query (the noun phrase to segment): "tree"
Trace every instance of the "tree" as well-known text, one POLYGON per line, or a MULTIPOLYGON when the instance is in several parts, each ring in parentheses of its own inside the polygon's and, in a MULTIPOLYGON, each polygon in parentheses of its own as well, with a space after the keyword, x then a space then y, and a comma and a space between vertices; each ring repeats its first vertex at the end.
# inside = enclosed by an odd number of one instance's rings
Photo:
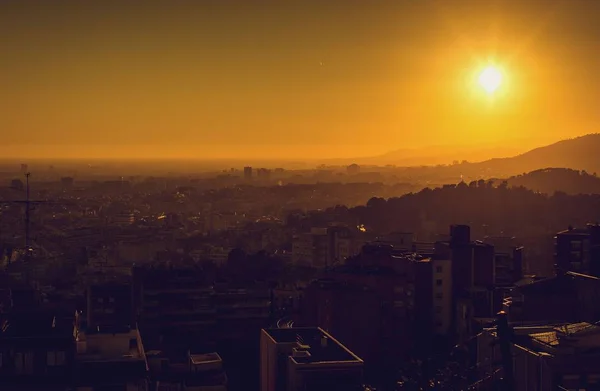
POLYGON ((372 198, 368 200, 367 205, 368 208, 371 208, 378 209, 386 205, 386 200, 380 197, 372 197, 372 198))

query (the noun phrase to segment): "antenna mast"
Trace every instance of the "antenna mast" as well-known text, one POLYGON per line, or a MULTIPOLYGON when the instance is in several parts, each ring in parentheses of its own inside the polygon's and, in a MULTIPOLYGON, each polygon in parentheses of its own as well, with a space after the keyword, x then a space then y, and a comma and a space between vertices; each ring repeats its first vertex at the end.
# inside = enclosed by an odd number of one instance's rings
POLYGON ((28 172, 25 174, 26 178, 26 194, 25 207, 26 205, 25 214, 25 247, 27 252, 31 251, 30 250, 30 195, 29 178, 31 174, 28 172))

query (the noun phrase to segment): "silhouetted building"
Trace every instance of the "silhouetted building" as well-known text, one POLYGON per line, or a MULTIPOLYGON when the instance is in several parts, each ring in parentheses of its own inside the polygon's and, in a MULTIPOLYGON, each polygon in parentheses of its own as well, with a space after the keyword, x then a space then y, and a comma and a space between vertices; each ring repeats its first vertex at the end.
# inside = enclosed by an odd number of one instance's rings
POLYGON ((150 351, 146 354, 153 385, 156 391, 184 390, 205 391, 226 391, 228 379, 223 367, 223 362, 218 353, 193 354, 188 351, 185 355, 182 360, 173 360, 159 351, 150 351))
POLYGON ((269 169, 263 168, 259 168, 257 171, 257 176, 259 180, 266 181, 270 180, 271 176, 271 170, 269 169))
POLYGON ((86 315, 87 327, 93 329, 100 327, 107 327, 127 325, 135 327, 135 321, 133 315, 132 290, 131 284, 111 283, 105 283, 103 284, 96 284, 89 286, 86 293, 87 299, 86 315))
POLYGON ((339 226, 332 226, 328 228, 314 228, 308 233, 304 233, 297 235, 293 238, 292 249, 292 263, 320 268, 327 267, 340 263, 353 254, 353 248, 352 233, 348 228, 339 226))
POLYGON ((287 329, 272 329, 262 330, 260 339, 261 391, 304 391, 355 390, 363 383, 363 361, 356 355, 321 328, 289 328, 287 329))
POLYGON ((596 224, 588 224, 585 229, 575 229, 570 227, 569 229, 558 233, 555 238, 555 262, 557 269, 564 271, 571 271, 598 276, 600 277, 600 225, 596 224))
POLYGON ((37 390, 66 389, 71 383, 74 363, 75 343, 73 336, 72 322, 65 324, 51 313, 36 311, 27 311, 0 315, 0 389, 9 391, 26 390, 37 390))
POLYGON ((134 284, 134 303, 140 326, 145 333, 157 333, 163 335, 163 339, 170 336, 181 341, 171 340, 172 345, 186 344, 201 336, 207 339, 213 338, 216 325, 216 310, 214 306, 214 291, 212 286, 204 284, 199 271, 188 268, 170 268, 163 266, 149 267, 137 267, 133 268, 134 284))
POLYGON ((452 318, 454 302, 452 294, 452 262, 449 257, 437 256, 432 258, 430 262, 431 268, 431 282, 433 302, 433 325, 435 334, 442 335, 448 335, 452 329, 452 318))
POLYGON ((583 321, 596 322, 600 317, 600 278, 572 272, 560 273, 555 277, 531 281, 525 280, 514 287, 506 296, 503 309, 507 312, 511 322, 533 323, 542 321, 547 322, 579 322, 583 321))
POLYGON ((431 259, 394 251, 393 247, 379 244, 364 245, 360 254, 347 260, 345 264, 333 268, 326 273, 324 279, 316 281, 306 288, 302 304, 303 309, 301 319, 303 325, 317 325, 332 333, 369 363, 383 363, 387 360, 405 359, 415 348, 431 337, 435 309, 433 303, 435 281, 431 259))
POLYGON ((447 244, 443 242, 436 243, 436 254, 450 253, 452 272, 452 294, 456 307, 453 311, 453 324, 459 339, 467 338, 473 332, 474 320, 478 318, 483 319, 494 318, 496 313, 501 309, 505 294, 517 281, 521 280, 523 275, 522 266, 522 247, 516 246, 514 238, 494 237, 489 237, 484 241, 471 241, 470 234, 470 227, 465 225, 452 225, 450 229, 450 238, 447 244))
MULTIPOLYGON (((589 323, 576 323, 557 326, 553 325, 521 328, 515 327, 512 334, 510 350, 514 376, 514 391, 541 390, 596 390, 600 385, 600 327, 589 323)), ((488 380, 480 385, 482 389, 489 389, 489 382, 502 378, 504 371, 498 364, 503 358, 500 351, 496 328, 484 330, 477 338, 478 356, 476 368, 479 372, 479 378, 488 380)))
POLYGON ((352 164, 348 166, 347 167, 347 173, 351 175, 358 174, 360 171, 360 166, 356 164, 352 164))
POLYGON ((125 389, 148 390, 148 370, 144 348, 139 330, 123 325, 104 327, 98 326, 94 328, 86 327, 77 312, 74 328, 72 332, 76 340, 75 370, 73 382, 76 387, 88 387, 92 389, 125 389))
POLYGON ((249 180, 251 180, 253 175, 253 168, 248 166, 246 167, 244 167, 244 179, 249 180))

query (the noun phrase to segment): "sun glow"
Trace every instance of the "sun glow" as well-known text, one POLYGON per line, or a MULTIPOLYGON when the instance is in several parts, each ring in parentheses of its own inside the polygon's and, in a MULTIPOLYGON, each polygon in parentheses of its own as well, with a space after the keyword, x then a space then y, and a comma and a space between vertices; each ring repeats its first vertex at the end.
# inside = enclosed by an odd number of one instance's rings
POLYGON ((480 74, 478 80, 481 87, 487 92, 491 94, 495 92, 499 88, 502 83, 502 75, 500 71, 496 68, 492 66, 487 66, 480 74))

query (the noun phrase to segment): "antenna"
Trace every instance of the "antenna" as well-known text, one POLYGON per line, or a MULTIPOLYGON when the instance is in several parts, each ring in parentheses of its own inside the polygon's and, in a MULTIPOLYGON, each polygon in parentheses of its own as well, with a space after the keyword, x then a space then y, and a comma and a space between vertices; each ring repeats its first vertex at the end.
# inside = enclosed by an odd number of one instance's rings
POLYGON ((26 178, 26 197, 25 204, 26 208, 25 213, 25 245, 26 251, 30 251, 30 195, 29 178, 31 174, 28 172, 25 174, 26 178))
POLYGON ((31 205, 36 204, 68 204, 68 202, 57 202, 42 200, 30 200, 30 185, 29 180, 31 175, 30 171, 25 174, 26 179, 25 200, 4 201, 0 201, 0 205, 5 204, 25 204, 25 246, 26 254, 29 255, 31 250, 31 205))

